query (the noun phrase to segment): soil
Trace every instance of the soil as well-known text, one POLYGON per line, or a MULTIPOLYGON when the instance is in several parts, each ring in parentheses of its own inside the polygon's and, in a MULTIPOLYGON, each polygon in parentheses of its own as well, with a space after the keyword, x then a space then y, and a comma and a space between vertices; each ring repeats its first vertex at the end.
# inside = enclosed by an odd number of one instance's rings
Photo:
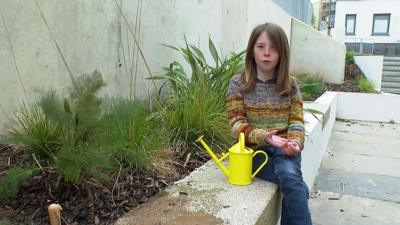
MULTIPOLYGON (((45 168, 34 176, 30 178, 22 184, 16 197, 10 199, 0 206, 0 218, 6 218, 15 224, 25 221, 33 221, 33 225, 49 224, 47 208, 51 203, 57 203, 61 205, 62 209, 62 224, 68 224, 72 225, 85 224, 105 225, 112 224, 119 218, 131 209, 136 207, 140 204, 148 201, 151 196, 153 196, 174 182, 181 179, 208 160, 206 156, 189 153, 180 157, 177 153, 173 155, 173 167, 174 173, 166 175, 140 171, 133 168, 126 168, 114 173, 109 174, 104 181, 100 182, 94 179, 84 181, 78 186, 63 182, 58 176, 55 171, 49 168, 45 168)), ((0 146, 0 178, 7 174, 7 170, 15 166, 22 166, 28 164, 36 163, 32 155, 28 153, 20 146, 16 145, 0 146)))

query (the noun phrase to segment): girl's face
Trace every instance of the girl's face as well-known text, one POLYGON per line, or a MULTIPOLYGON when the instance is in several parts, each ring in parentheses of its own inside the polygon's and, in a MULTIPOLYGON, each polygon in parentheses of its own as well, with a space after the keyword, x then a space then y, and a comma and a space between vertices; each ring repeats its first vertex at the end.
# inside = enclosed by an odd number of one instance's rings
POLYGON ((276 46, 273 46, 266 32, 262 32, 258 38, 257 39, 253 49, 254 57, 255 62, 257 66, 257 71, 261 71, 260 72, 269 74, 270 73, 274 73, 276 67, 279 61, 279 54, 275 47, 276 46))

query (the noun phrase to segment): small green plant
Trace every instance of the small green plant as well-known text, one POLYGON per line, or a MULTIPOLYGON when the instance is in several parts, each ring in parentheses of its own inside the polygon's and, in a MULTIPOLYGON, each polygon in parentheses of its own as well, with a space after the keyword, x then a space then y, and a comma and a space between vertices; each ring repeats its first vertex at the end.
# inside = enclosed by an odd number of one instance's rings
POLYGON ((346 51, 346 54, 345 59, 346 63, 352 63, 354 62, 354 58, 355 52, 353 51, 346 51))
POLYGON ((296 81, 297 80, 299 87, 300 88, 303 100, 313 100, 311 99, 314 95, 318 94, 321 94, 324 90, 324 84, 321 78, 315 75, 307 74, 302 74, 295 77, 296 81))
POLYGON ((205 139, 210 141, 212 147, 216 149, 225 148, 230 141, 226 113, 226 94, 229 83, 233 75, 242 72, 244 67, 243 52, 237 54, 232 53, 231 57, 223 59, 219 56, 214 44, 209 38, 209 51, 214 61, 212 64, 207 63, 204 55, 198 47, 188 43, 185 38, 185 47, 179 48, 166 46, 181 53, 191 69, 191 73, 186 72, 181 64, 175 61, 165 68, 166 73, 153 77, 153 79, 161 79, 166 81, 168 89, 166 99, 159 100, 158 117, 168 125, 168 129, 172 132, 172 145, 179 151, 184 152, 188 151, 194 146, 194 142, 198 136, 205 135, 205 139))
POLYGON ((8 170, 6 175, 0 179, 0 203, 2 203, 10 198, 14 197, 17 193, 20 185, 27 179, 33 175, 36 170, 37 169, 27 168, 15 167, 8 170))
POLYGON ((78 183, 83 176, 92 177, 97 176, 103 171, 110 168, 112 164, 107 160, 110 156, 103 149, 98 147, 99 144, 96 133, 96 128, 97 122, 101 116, 101 99, 95 94, 105 85, 99 72, 96 71, 91 74, 85 74, 78 78, 70 89, 69 98, 60 99, 56 96, 54 91, 50 91, 44 94, 38 104, 22 108, 22 114, 17 117, 18 125, 11 128, 9 133, 13 139, 29 147, 30 150, 38 153, 40 159, 48 161, 67 182, 78 183))
POLYGON ((121 162, 126 166, 130 166, 145 170, 150 169, 150 159, 154 153, 168 146, 168 141, 170 137, 161 123, 154 118, 150 118, 151 112, 150 103, 143 101, 127 101, 113 99, 106 101, 96 95, 105 84, 99 72, 94 73, 78 77, 70 89, 68 98, 59 98, 53 90, 45 93, 37 104, 28 107, 24 106, 22 112, 18 117, 16 126, 10 128, 9 134, 15 140, 29 147, 31 151, 37 153, 42 161, 55 169, 62 178, 67 182, 78 184, 83 179, 92 178, 103 179, 105 172, 119 169, 121 162))
POLYGON ((368 80, 368 79, 361 76, 359 76, 356 78, 356 82, 357 86, 360 90, 362 92, 372 93, 375 92, 374 86, 372 82, 368 80))
POLYGON ((16 223, 12 223, 10 220, 6 219, 0 219, 0 225, 36 225, 33 221, 32 219, 26 219, 22 222, 16 223))

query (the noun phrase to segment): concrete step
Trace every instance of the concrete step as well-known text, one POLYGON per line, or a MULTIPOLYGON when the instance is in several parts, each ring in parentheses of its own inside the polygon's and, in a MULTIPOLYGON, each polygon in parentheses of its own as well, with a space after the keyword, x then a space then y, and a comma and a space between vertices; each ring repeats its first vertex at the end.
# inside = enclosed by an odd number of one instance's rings
POLYGON ((394 82, 382 82, 382 85, 380 86, 387 88, 399 88, 400 90, 400 83, 394 82))
POLYGON ((387 88, 382 86, 381 91, 387 93, 400 94, 400 88, 387 88))
POLYGON ((400 77, 400 72, 398 71, 383 71, 383 74, 381 75, 385 76, 389 76, 400 77))
POLYGON ((393 82, 397 83, 396 82, 400 83, 400 75, 399 77, 389 76, 383 76, 382 81, 385 82, 393 82))
POLYGON ((384 61, 383 64, 383 66, 400 66, 400 61, 384 61))
POLYGON ((400 57, 384 57, 384 61, 400 61, 400 57))
POLYGON ((400 66, 383 66, 383 71, 400 71, 400 66))

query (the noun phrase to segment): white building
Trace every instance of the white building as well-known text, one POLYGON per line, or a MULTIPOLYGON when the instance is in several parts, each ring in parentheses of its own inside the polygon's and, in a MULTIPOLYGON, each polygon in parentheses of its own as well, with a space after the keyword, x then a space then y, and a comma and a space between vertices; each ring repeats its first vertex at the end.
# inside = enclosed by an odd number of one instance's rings
POLYGON ((335 21, 335 6, 336 2, 332 0, 320 0, 317 4, 313 5, 317 8, 318 12, 318 19, 317 17, 318 23, 318 29, 324 33, 330 35, 330 30, 334 27, 335 21))
POLYGON ((332 37, 340 42, 345 43, 348 49, 361 53, 367 54, 390 55, 400 55, 400 0, 336 0, 335 19, 334 29, 332 31, 332 37))

